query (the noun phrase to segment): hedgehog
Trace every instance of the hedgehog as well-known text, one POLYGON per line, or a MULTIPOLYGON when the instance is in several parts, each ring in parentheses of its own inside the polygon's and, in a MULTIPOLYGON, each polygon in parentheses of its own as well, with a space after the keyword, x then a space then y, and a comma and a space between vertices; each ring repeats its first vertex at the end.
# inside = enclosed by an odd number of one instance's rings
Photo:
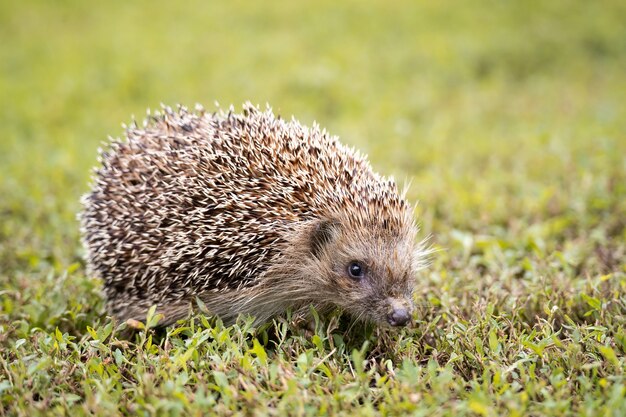
POLYGON ((269 106, 264 110, 247 102, 239 114, 232 108, 208 112, 198 105, 193 112, 181 105, 174 110, 166 106, 146 119, 140 128, 135 122, 126 127, 125 139, 110 139, 104 150, 100 149, 100 165, 93 172, 90 192, 82 197, 83 211, 79 216, 88 274, 102 279, 108 313, 120 320, 144 320, 152 305, 163 317, 160 325, 169 325, 187 316, 200 305, 226 323, 234 323, 240 315, 253 316, 256 324, 266 322, 288 311, 306 314, 312 306, 322 315, 339 309, 358 321, 401 327, 411 322, 417 272, 426 265, 428 249, 416 239, 418 231, 413 208, 393 180, 375 173, 365 156, 315 124, 307 128, 292 117, 290 121, 275 115, 269 106))

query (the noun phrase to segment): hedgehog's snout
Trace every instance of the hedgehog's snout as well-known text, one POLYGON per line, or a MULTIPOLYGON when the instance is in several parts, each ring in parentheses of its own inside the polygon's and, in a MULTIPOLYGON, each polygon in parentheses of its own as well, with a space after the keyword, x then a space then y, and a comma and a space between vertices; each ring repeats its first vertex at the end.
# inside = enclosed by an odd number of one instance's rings
POLYGON ((410 323, 411 319, 411 311, 412 311, 410 303, 405 300, 393 298, 389 298, 388 303, 389 307, 387 313, 387 322, 392 326, 397 327, 401 326, 405 326, 410 323))

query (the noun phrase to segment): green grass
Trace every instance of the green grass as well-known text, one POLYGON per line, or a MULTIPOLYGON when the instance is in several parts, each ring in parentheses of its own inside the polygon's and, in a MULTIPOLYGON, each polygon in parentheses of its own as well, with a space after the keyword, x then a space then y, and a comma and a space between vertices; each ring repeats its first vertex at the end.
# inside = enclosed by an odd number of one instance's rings
POLYGON ((626 49, 625 2, 617 0, 601 2, 330 2, 122 2, 0 2, 0 383, 1 415, 204 415, 212 412, 227 415, 535 415, 626 415, 626 49), (144 331, 125 341, 105 314, 98 281, 85 275, 76 216, 100 142, 123 133, 120 124, 162 102, 211 105, 215 99, 223 105, 270 102, 277 113, 309 123, 316 120, 344 141, 367 152, 377 170, 411 183, 409 198, 421 201, 416 214, 439 250, 431 267, 419 277, 415 328, 396 331, 356 328, 348 332, 333 318, 322 318, 315 331, 306 332, 281 319, 275 327, 255 331, 244 322, 227 329, 200 316, 162 332, 144 331))

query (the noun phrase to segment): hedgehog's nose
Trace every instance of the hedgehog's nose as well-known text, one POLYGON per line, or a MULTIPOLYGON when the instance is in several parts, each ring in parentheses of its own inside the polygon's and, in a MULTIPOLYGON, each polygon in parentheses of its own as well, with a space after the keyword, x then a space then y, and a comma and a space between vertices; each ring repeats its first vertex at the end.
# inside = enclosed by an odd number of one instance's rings
POLYGON ((387 317, 388 323, 392 326, 405 326, 410 321, 411 317, 409 311, 404 307, 397 306, 399 307, 392 308, 394 309, 389 313, 387 317))

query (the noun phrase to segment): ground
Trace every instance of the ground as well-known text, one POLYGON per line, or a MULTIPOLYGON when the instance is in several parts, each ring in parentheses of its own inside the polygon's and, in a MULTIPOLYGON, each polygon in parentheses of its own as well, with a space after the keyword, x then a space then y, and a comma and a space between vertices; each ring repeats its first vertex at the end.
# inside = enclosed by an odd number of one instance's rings
POLYGON ((626 25, 626 5, 623 1, 479 2, 202 2, 114 1, 101 3, 33 1, 0 3, 0 383, 1 415, 308 415, 626 415, 626 25), (244 321, 228 329, 200 315, 163 332, 154 332, 154 316, 136 337, 125 341, 104 311, 99 282, 85 273, 76 217, 100 143, 124 133, 120 125, 163 103, 213 106, 216 99, 221 105, 269 102, 277 113, 310 124, 315 120, 345 142, 367 152, 376 169, 409 185, 408 198, 419 203, 415 214, 436 249, 432 265, 417 278, 415 327, 396 331, 338 324, 336 317, 323 317, 309 333, 283 319, 266 329, 253 329, 244 321))

